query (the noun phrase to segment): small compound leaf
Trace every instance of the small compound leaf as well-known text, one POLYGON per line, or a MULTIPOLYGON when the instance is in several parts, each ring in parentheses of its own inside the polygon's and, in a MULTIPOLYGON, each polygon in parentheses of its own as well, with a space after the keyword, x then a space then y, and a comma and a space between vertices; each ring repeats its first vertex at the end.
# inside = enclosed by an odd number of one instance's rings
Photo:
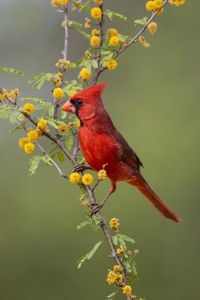
POLYGON ((131 242, 129 243, 135 244, 135 240, 131 238, 124 234, 117 234, 117 237, 122 240, 126 242, 131 242))
POLYGON ((10 106, 6 105, 2 106, 0 106, 0 119, 8 119, 10 115, 11 111, 11 110, 10 106))
POLYGON ((88 220, 82 222, 78 225, 77 226, 78 231, 79 230, 85 227, 86 226, 91 224, 92 223, 88 220))
POLYGON ((112 293, 107 296, 107 299, 112 300, 113 300, 115 296, 117 293, 115 292, 112 293))
POLYGON ((126 16, 121 14, 117 12, 112 11, 108 9, 109 10, 106 10, 104 14, 107 15, 108 18, 112 21, 114 17, 116 17, 122 20, 126 21, 127 19, 127 17, 126 16))
POLYGON ((34 88, 39 89, 41 89, 45 82, 47 81, 51 81, 53 79, 54 75, 53 73, 41 73, 36 75, 28 81, 30 85, 34 88))
POLYGON ((39 166, 39 165, 41 158, 39 155, 36 155, 32 157, 29 161, 29 168, 28 172, 29 170, 29 175, 34 175, 39 166))
POLYGON ((84 263, 92 258, 102 243, 102 241, 98 241, 100 242, 96 243, 92 250, 80 258, 78 262, 78 269, 80 269, 83 263, 84 263))
POLYGON ((137 25, 142 25, 142 26, 146 25, 148 19, 149 18, 145 17, 141 19, 138 19, 134 20, 134 23, 137 25))
POLYGON ((28 101, 29 102, 30 101, 38 104, 42 104, 45 103, 44 99, 40 98, 31 97, 28 97, 24 98, 20 98, 21 101, 28 101))
POLYGON ((6 67, 2 66, 0 66, 0 72, 5 72, 16 75, 20 76, 24 76, 24 73, 13 68, 6 67))

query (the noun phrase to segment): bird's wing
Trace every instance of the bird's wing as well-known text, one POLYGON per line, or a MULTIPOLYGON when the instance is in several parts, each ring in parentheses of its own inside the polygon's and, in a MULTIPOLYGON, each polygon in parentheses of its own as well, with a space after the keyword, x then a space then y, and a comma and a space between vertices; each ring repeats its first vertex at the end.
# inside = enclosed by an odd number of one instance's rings
POLYGON ((117 129, 115 129, 113 133, 113 135, 117 142, 120 146, 121 150, 121 161, 134 168, 140 169, 138 168, 141 166, 143 166, 143 164, 139 157, 138 156, 128 144, 124 137, 123 137, 117 129))

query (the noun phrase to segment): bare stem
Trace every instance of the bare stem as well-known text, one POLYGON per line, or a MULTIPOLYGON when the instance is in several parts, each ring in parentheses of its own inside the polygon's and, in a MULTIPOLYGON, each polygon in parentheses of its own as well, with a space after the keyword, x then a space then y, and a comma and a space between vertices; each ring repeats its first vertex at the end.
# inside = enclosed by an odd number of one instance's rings
POLYGON ((69 37, 68 22, 68 5, 66 5, 64 9, 64 33, 65 31, 64 36, 64 48, 62 53, 63 55, 63 57, 66 61, 68 58, 68 41, 69 37))

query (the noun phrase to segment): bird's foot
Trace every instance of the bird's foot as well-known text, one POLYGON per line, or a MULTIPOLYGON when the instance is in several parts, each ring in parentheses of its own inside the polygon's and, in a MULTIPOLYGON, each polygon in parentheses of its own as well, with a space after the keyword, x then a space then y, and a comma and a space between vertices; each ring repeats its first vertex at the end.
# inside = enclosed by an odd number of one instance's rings
POLYGON ((74 167, 73 172, 79 172, 77 173, 82 172, 86 170, 91 168, 90 167, 79 164, 76 164, 74 167))
POLYGON ((91 212, 91 216, 95 215, 96 214, 102 209, 103 205, 104 204, 97 203, 93 203, 95 204, 92 204, 91 212))

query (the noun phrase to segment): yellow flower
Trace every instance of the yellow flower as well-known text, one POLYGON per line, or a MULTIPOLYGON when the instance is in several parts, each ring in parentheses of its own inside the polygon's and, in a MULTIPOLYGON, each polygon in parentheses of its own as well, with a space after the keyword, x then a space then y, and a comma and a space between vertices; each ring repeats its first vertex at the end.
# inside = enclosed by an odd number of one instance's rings
POLYGON ((35 150, 35 145, 33 143, 29 142, 25 144, 24 147, 24 151, 28 154, 30 154, 34 152, 35 150))
POLYGON ((53 81, 54 79, 54 84, 58 87, 62 85, 63 79, 63 74, 62 73, 57 73, 54 77, 53 81))
POLYGON ((95 48, 98 47, 99 47, 100 43, 100 38, 97 36, 92 36, 90 39, 90 46, 95 48))
POLYGON ((114 271, 109 271, 109 273, 107 275, 107 279, 106 280, 109 285, 114 284, 116 281, 118 277, 118 273, 117 275, 114 271))
POLYGON ((154 11, 156 9, 155 6, 155 2, 153 1, 147 1, 146 4, 146 10, 149 11, 154 11))
POLYGON ((69 1, 70 0, 52 0, 51 3, 52 6, 56 8, 57 7, 64 5, 67 5, 69 1))
POLYGON ((66 60, 62 58, 58 60, 55 65, 57 68, 66 70, 69 66, 70 67, 71 62, 68 60, 66 60))
POLYGON ((101 19, 102 17, 102 11, 99 7, 95 7, 91 9, 90 14, 92 18, 97 19, 101 19))
POLYGON ((17 88, 12 90, 8 93, 7 91, 6 96, 11 100, 15 100, 16 98, 19 94, 19 88, 18 90, 17 88))
POLYGON ((186 0, 171 0, 168 2, 172 5, 174 5, 178 7, 179 6, 183 5, 184 4, 186 0))
POLYGON ((116 218, 112 218, 109 223, 110 228, 114 230, 118 230, 120 225, 119 221, 120 220, 116 218))
POLYGON ((162 7, 163 3, 163 0, 154 0, 155 10, 156 10, 162 7))
POLYGON ((117 265, 114 265, 113 270, 115 273, 122 273, 122 269, 121 266, 117 265))
POLYGON ((125 294, 127 296, 131 296, 132 294, 132 289, 130 285, 125 285, 122 289, 123 294, 125 294))
POLYGON ((74 172, 70 174, 69 179, 72 184, 79 184, 81 181, 81 176, 78 172, 74 172))
POLYGON ((92 72, 88 69, 84 67, 83 67, 80 72, 79 74, 80 78, 84 81, 86 81, 90 79, 92 75, 92 72))
POLYGON ((27 134, 27 136, 30 142, 33 142, 37 140, 39 136, 38 131, 36 130, 30 130, 27 134))
POLYGON ((109 40, 109 44, 113 47, 115 47, 119 45, 119 37, 117 36, 112 36, 109 40))
POLYGON ((97 29, 93 29, 91 33, 92 36, 99 36, 100 35, 100 31, 97 29))
POLYGON ((48 121, 46 119, 42 118, 38 121, 37 125, 37 129, 38 128, 46 132, 48 131, 48 126, 47 128, 48 121))
POLYGON ((35 106, 34 105, 30 103, 27 103, 23 105, 22 110, 24 112, 28 114, 29 115, 31 115, 35 110, 35 106))
POLYGON ((114 59, 109 59, 105 64, 105 65, 107 69, 112 71, 116 69, 118 65, 117 61, 114 59))
POLYGON ((58 100, 62 99, 64 97, 64 93, 63 89, 62 89, 58 87, 54 89, 53 92, 53 97, 58 100))
POLYGON ((157 30, 157 23, 156 22, 153 22, 149 23, 148 28, 147 26, 149 33, 154 34, 157 30))
POLYGON ((77 90, 76 89, 72 89, 69 91, 71 96, 75 95, 77 92, 77 90))
POLYGON ((109 28, 107 31, 110 39, 111 37, 116 36, 118 37, 119 35, 119 31, 118 33, 117 29, 113 28, 109 28))
POLYGON ((18 141, 18 146, 23 149, 24 149, 24 147, 29 141, 27 137, 22 137, 24 138, 20 138, 18 141))
POLYGON ((107 178, 107 174, 105 169, 103 169, 99 171, 97 175, 100 181, 101 180, 105 180, 107 178))
POLYGON ((101 5, 103 2, 103 0, 93 0, 94 3, 98 5, 101 5))
POLYGON ((125 250, 123 246, 121 246, 116 249, 116 253, 119 255, 123 254, 125 250))
POLYGON ((92 175, 88 173, 87 173, 83 175, 82 178, 82 183, 87 186, 93 185, 92 184, 94 181, 94 179, 92 175))
POLYGON ((63 123, 59 125, 58 128, 61 132, 66 133, 67 133, 69 128, 67 124, 63 123))

